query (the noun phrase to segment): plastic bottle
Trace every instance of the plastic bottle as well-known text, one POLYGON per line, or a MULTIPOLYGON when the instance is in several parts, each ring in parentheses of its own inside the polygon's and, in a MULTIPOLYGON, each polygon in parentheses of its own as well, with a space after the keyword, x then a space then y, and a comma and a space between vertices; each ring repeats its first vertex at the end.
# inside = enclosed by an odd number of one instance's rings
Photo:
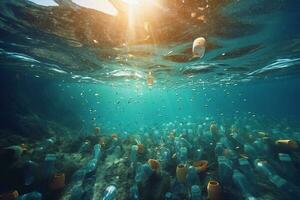
POLYGON ((193 185, 191 188, 191 200, 202 200, 202 194, 201 194, 202 192, 199 186, 197 185, 193 185))
POLYGON ((194 153, 194 161, 197 161, 202 160, 203 156, 203 152, 204 152, 202 148, 197 149, 194 153))
POLYGON ((253 171, 249 162, 246 158, 240 158, 239 161, 239 168, 241 171, 247 178, 249 180, 252 182, 254 181, 254 176, 253 171))
POLYGON ((187 182, 189 186, 195 185, 199 183, 199 179, 197 171, 195 168, 196 167, 190 166, 188 167, 187 178, 187 182))
POLYGON ((93 173, 94 173, 97 167, 97 159, 94 159, 90 160, 87 164, 84 169, 86 172, 86 174, 93 173))
POLYGON ((256 170, 265 175, 265 176, 269 178, 273 176, 275 173, 273 169, 267 162, 267 161, 256 159, 254 162, 255 168, 256 170))
POLYGON ((172 196, 174 195, 170 192, 167 192, 165 195, 165 200, 173 200, 172 196))
POLYGON ((28 193, 21 196, 19 196, 17 200, 41 200, 42 198, 42 194, 38 192, 30 192, 32 193, 28 193))
POLYGON ((200 58, 200 59, 204 56, 205 50, 205 46, 206 42, 205 38, 201 37, 197 38, 193 41, 193 49, 192 47, 193 57, 196 58, 200 58))
POLYGON ((140 199, 139 196, 138 188, 136 184, 134 185, 130 188, 130 199, 133 200, 139 200, 140 199))
POLYGON ((233 181, 235 185, 240 191, 241 192, 243 197, 248 200, 253 199, 253 200, 255 199, 251 193, 249 184, 246 178, 242 173, 237 170, 234 170, 233 175, 233 181))
POLYGON ((90 144, 90 142, 89 141, 85 141, 81 146, 79 150, 80 153, 84 153, 88 151, 90 144))
POLYGON ((27 186, 31 185, 34 181, 35 177, 34 176, 34 172, 37 166, 37 164, 30 160, 26 162, 24 168, 24 178, 25 180, 24 185, 27 186))
POLYGON ((148 163, 146 163, 137 167, 137 171, 136 174, 135 179, 137 183, 144 182, 146 182, 150 176, 151 176, 153 172, 148 163))
POLYGON ((76 183, 74 182, 83 181, 84 177, 85 177, 86 171, 85 169, 80 169, 78 170, 72 175, 71 182, 76 183))
POLYGON ((132 145, 131 147, 130 160, 132 165, 135 165, 137 160, 137 156, 138 146, 136 145, 132 145))
POLYGON ((222 143, 221 142, 217 142, 219 143, 216 143, 215 152, 216 156, 223 156, 224 148, 222 143))
POLYGON ((71 193, 70 200, 81 200, 84 192, 81 185, 74 185, 71 190, 71 193))
POLYGON ((297 174, 297 171, 289 154, 279 153, 278 155, 280 162, 281 167, 280 168, 284 177, 289 179, 290 180, 295 181, 293 182, 297 183, 297 176, 294 175, 297 174))
POLYGON ((218 171, 219 177, 221 184, 226 185, 227 185, 231 184, 232 180, 232 162, 224 156, 218 156, 218 171))
POLYGON ((255 149, 252 145, 248 144, 244 144, 244 151, 250 159, 251 160, 253 161, 257 156, 257 154, 255 149))
POLYGON ((54 174, 55 168, 56 155, 54 154, 47 154, 45 158, 44 165, 43 169, 45 178, 50 178, 54 174))
POLYGON ((97 160, 98 161, 100 159, 101 155, 101 145, 100 144, 96 144, 95 146, 94 144, 93 157, 93 158, 97 160))
POLYGON ((105 190, 103 195, 103 199, 101 200, 115 200, 117 195, 117 190, 116 186, 112 185, 109 185, 105 190))
POLYGON ((186 163, 188 159, 187 155, 188 153, 188 151, 186 147, 181 147, 179 152, 178 159, 178 163, 186 163))
POLYGON ((162 147, 160 153, 160 160, 162 164, 163 167, 166 167, 170 161, 171 159, 171 153, 169 149, 165 147, 162 147))

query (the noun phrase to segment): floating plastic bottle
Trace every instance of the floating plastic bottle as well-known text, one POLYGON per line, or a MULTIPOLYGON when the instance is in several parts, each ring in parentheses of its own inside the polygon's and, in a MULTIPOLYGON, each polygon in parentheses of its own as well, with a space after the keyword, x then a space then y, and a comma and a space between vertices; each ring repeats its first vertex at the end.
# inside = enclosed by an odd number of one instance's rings
POLYGON ((146 163, 137 167, 137 173, 136 171, 135 181, 138 183, 142 182, 146 182, 151 175, 152 175, 153 171, 150 167, 148 163, 146 163))
POLYGON ((166 166, 171 159, 171 153, 169 149, 165 147, 162 147, 160 151, 160 159, 163 165, 166 166))
POLYGON ((147 77, 147 84, 148 86, 152 86, 154 82, 154 76, 153 76, 151 71, 149 71, 147 77))
POLYGON ((191 143, 184 138, 180 138, 181 142, 181 145, 189 149, 192 149, 193 147, 191 143))
POLYGON ((249 189, 250 187, 248 182, 246 178, 242 173, 237 170, 234 170, 233 175, 233 182, 238 189, 239 189, 242 194, 243 197, 248 200, 255 200, 255 197, 252 195, 250 190, 249 189))
POLYGON ((45 178, 49 178, 53 176, 55 170, 55 166, 56 156, 55 154, 47 154, 45 158, 44 165, 43 169, 45 178))
POLYGON ((244 144, 244 151, 250 159, 250 160, 254 161, 254 160, 257 156, 256 150, 255 149, 252 145, 248 144, 244 144))
POLYGON ((194 161, 197 161, 202 160, 204 151, 202 150, 204 149, 201 148, 197 149, 194 153, 194 161))
POLYGON ((279 140, 275 141, 275 144, 280 147, 287 149, 292 150, 298 149, 299 146, 297 142, 293 140, 279 140))
POLYGON ((193 43, 193 49, 192 47, 193 57, 195 58, 199 58, 201 59, 204 55, 205 51, 205 47, 206 41, 204 37, 198 37, 200 38, 196 38, 193 43))
POLYGON ((202 194, 201 194, 202 192, 199 186, 197 185, 193 185, 191 188, 191 200, 202 200, 202 194))
POLYGON ((167 192, 165 195, 165 200, 173 200, 173 194, 171 192, 167 192))
POLYGON ((208 198, 210 200, 219 200, 221 195, 221 188, 219 182, 215 181, 209 181, 207 186, 207 190, 208 198))
POLYGON ((215 152, 216 156, 223 156, 224 148, 223 144, 221 142, 217 142, 219 143, 216 143, 215 152))
POLYGON ((139 200, 140 199, 139 196, 138 188, 136 184, 132 186, 131 185, 130 192, 130 199, 133 200, 139 200))
POLYGON ((74 182, 83 181, 84 177, 85 177, 86 171, 85 169, 80 169, 78 170, 72 175, 71 182, 76 183, 74 182))
POLYGON ((219 177, 221 184, 226 185, 227 185, 231 184, 232 180, 232 175, 233 171, 232 166, 232 162, 224 156, 218 156, 218 171, 219 177))
POLYGON ((65 186, 65 174, 63 173, 55 173, 55 174, 50 183, 50 189, 55 190, 59 190, 64 188, 65 186))
POLYGON ((195 168, 196 167, 190 166, 188 167, 187 176, 187 181, 188 185, 193 186, 191 185, 195 185, 199 183, 199 179, 197 171, 195 168))
POLYGON ((179 164, 176 169, 176 177, 178 181, 178 182, 182 183, 186 182, 187 169, 185 165, 183 164, 179 164))
POLYGON ((267 161, 256 159, 254 162, 255 168, 256 170, 265 175, 265 176, 269 178, 273 176, 275 173, 273 169, 267 162, 267 161))
POLYGON ((205 172, 208 168, 208 161, 206 160, 199 160, 201 161, 197 161, 193 162, 193 166, 196 170, 199 174, 200 173, 205 172))
POLYGON ((81 200, 84 193, 84 192, 81 185, 74 185, 71 190, 71 195, 70 200, 81 200))
POLYGON ((80 153, 84 153, 88 151, 90 144, 90 142, 89 141, 85 141, 81 146, 79 150, 80 153))
POLYGON ((187 155, 188 153, 188 151, 186 147, 181 147, 178 155, 178 161, 177 159, 178 163, 186 163, 188 159, 187 155))
POLYGON ((95 146, 94 144, 93 157, 93 158, 97 160, 98 161, 100 159, 101 155, 101 145, 100 144, 96 144, 95 146))
POLYGON ((117 195, 117 190, 116 186, 112 185, 108 186, 105 190, 103 195, 103 199, 101 200, 115 200, 117 195))
POLYGON ((27 186, 31 185, 34 181, 35 177, 34 176, 34 172, 37 167, 37 164, 30 160, 25 163, 24 172, 24 178, 25 180, 24 185, 27 186))
POLYGON ((19 196, 17 200, 42 200, 42 194, 38 192, 30 192, 32 193, 28 193, 21 196, 19 196))
POLYGON ((94 173, 97 167, 97 159, 93 159, 91 160, 90 160, 87 164, 84 169, 86 172, 86 174, 94 173))
POLYGON ((136 145, 132 145, 130 155, 130 160, 133 166, 135 165, 137 160, 137 156, 138 146, 136 145))
POLYGON ((254 176, 253 171, 249 162, 246 158, 240 158, 239 161, 239 168, 241 171, 247 178, 248 179, 252 182, 254 181, 254 176))
POLYGON ((284 177, 296 182, 297 180, 297 176, 294 175, 297 174, 297 171, 295 167, 289 154, 279 153, 278 155, 280 162, 281 166, 280 168, 284 177))

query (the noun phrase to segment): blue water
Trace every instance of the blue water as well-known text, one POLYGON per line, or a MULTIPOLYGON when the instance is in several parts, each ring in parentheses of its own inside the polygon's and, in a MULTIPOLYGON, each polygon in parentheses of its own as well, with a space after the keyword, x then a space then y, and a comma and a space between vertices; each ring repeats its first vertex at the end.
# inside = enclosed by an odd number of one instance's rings
MULTIPOLYGON (((200 1, 158 0, 127 4, 123 1, 77 1, 61 0, 53 1, 1 0, 0 5, 0 110, 0 157, 11 163, 11 154, 6 154, 7 147, 24 144, 28 145, 31 153, 23 155, 18 160, 19 165, 9 165, 0 169, 0 194, 16 189, 22 194, 38 190, 47 199, 68 199, 70 190, 65 188, 61 193, 51 193, 41 185, 45 184, 42 178, 28 188, 21 184, 22 163, 30 159, 41 165, 46 153, 63 154, 58 160, 77 155, 79 147, 88 142, 88 150, 78 152, 83 158, 74 166, 68 164, 56 166, 56 170, 65 172, 67 176, 66 184, 72 186, 71 175, 86 164, 92 153, 92 145, 97 144, 99 140, 105 140, 108 146, 103 147, 103 164, 93 176, 85 179, 86 195, 83 199, 89 199, 90 195, 99 198, 104 190, 111 182, 103 179, 103 185, 98 185, 99 193, 90 191, 93 186, 103 176, 115 177, 108 166, 112 159, 119 161, 119 156, 111 158, 109 154, 116 155, 114 141, 120 148, 123 156, 128 179, 116 181, 119 188, 118 199, 130 199, 122 191, 128 190, 134 184, 134 180, 128 158, 131 146, 139 139, 147 148, 147 154, 140 156, 138 162, 145 163, 150 157, 163 162, 156 150, 166 146, 175 155, 180 147, 175 146, 175 150, 168 146, 169 133, 174 132, 176 137, 187 137, 193 148, 189 150, 189 161, 197 148, 203 147, 205 151, 205 158, 213 166, 198 185, 205 190, 208 179, 222 179, 216 175, 218 158, 214 153, 214 146, 219 140, 209 137, 211 123, 216 122, 219 130, 232 139, 232 130, 236 128, 248 145, 254 145, 255 141, 261 141, 258 132, 266 132, 271 140, 268 153, 255 157, 266 159, 278 172, 278 153, 289 153, 299 174, 299 148, 295 151, 277 148, 274 142, 279 139, 292 139, 299 144, 300 96, 299 90, 300 82, 300 1, 262 0, 249 1, 233 0, 224 1, 212 0, 200 1), (206 52, 202 59, 192 59, 192 43, 198 37, 204 37, 206 41, 206 52), (149 72, 153 74, 154 84, 149 86, 149 72), (193 129, 193 135, 188 138, 186 134, 188 129, 193 129), (49 139, 54 140, 53 145, 47 150, 49 139), (203 126, 203 135, 196 131, 203 126), (112 139, 111 134, 116 134, 119 139, 112 139), (100 170, 106 171, 107 175, 101 175, 100 170)), ((262 199, 292 199, 290 195, 277 195, 282 191, 274 186, 265 186, 273 180, 268 181, 258 180, 257 188, 258 196, 262 199)), ((174 184, 176 163, 170 161, 173 168, 162 170, 162 174, 169 173, 172 187, 182 187, 174 184)), ((226 199, 244 199, 243 195, 235 196, 230 185, 224 192, 226 199)), ((240 157, 249 156, 240 140, 234 150, 240 157)), ((279 172, 280 176, 295 185, 298 196, 300 185, 290 178, 291 174, 279 172)), ((145 196, 148 187, 138 185, 139 192, 145 196)), ((251 160, 251 168, 259 175, 255 162, 251 160)), ((181 199, 190 199, 188 194, 181 199)), ((202 192, 202 197, 206 198, 206 192, 202 192)))

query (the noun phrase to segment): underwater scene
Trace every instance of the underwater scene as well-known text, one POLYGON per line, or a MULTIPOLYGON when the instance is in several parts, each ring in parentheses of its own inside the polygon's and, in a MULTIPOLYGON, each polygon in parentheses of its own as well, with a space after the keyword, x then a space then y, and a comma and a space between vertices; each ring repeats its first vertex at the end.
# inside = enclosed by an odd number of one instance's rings
POLYGON ((0 200, 280 200, 300 200, 300 0, 0 0, 0 200))

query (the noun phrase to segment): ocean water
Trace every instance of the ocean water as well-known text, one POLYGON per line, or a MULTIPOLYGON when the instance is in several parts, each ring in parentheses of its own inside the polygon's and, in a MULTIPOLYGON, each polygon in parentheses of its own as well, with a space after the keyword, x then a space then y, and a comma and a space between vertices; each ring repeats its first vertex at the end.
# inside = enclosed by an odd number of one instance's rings
POLYGON ((0 92, 0 199, 17 199, 16 190, 20 199, 152 199, 213 199, 300 199, 299 171, 300 167, 300 92, 300 2, 296 0, 159 0, 1 0, 0 5, 0 92), (206 38, 204 57, 193 57, 193 41, 200 37, 206 38), (199 160, 205 166, 198 166, 199 160), (217 182, 217 186, 212 188, 212 184, 217 182))

